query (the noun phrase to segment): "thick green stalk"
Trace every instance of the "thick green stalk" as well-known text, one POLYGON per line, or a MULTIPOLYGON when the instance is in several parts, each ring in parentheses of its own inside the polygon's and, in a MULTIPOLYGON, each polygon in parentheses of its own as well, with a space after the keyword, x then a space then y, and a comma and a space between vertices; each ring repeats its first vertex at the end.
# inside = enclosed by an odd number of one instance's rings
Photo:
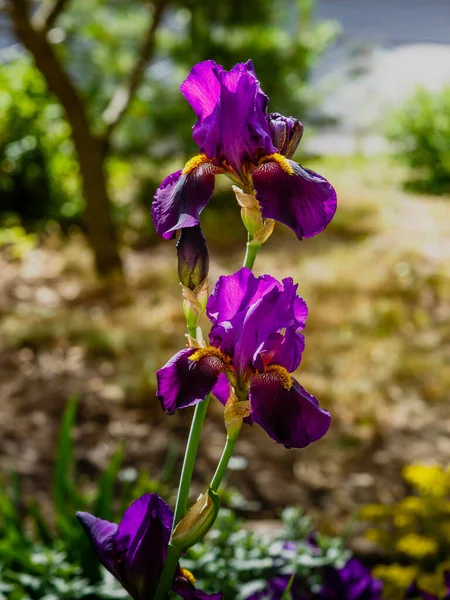
POLYGON ((259 250, 261 245, 254 242, 249 233, 248 240, 246 246, 246 252, 244 260, 243 266, 248 268, 252 270, 259 250))
POLYGON ((165 561, 164 566, 155 595, 153 600, 167 600, 170 592, 176 570, 180 557, 181 552, 175 549, 169 544, 165 561))
POLYGON ((185 453, 178 492, 174 516, 174 527, 186 513, 189 496, 190 487, 194 469, 196 457, 199 445, 200 437, 206 414, 209 402, 210 396, 209 394, 204 401, 196 405, 185 453))
POLYGON ((219 462, 212 480, 211 479, 210 487, 213 491, 217 492, 217 491, 226 472, 228 465, 230 459, 233 453, 237 439, 238 439, 239 431, 237 434, 233 436, 227 435, 226 443, 219 462))
MULTIPOLYGON (((195 408, 194 414, 188 439, 181 473, 174 515, 173 528, 185 515, 187 508, 191 483, 202 430, 209 402, 210 396, 209 394, 204 401, 199 403, 195 408)), ((173 581, 180 556, 180 552, 176 550, 169 544, 168 551, 159 583, 155 596, 155 600, 166 600, 168 596, 173 581)), ((188 326, 188 332, 191 337, 195 339, 196 335, 196 331, 195 327, 188 326)))

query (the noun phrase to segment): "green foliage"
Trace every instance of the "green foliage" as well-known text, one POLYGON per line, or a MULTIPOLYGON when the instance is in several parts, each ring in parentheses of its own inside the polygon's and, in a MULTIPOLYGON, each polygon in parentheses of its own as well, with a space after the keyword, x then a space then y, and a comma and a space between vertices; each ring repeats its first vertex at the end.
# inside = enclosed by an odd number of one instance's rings
POLYGON ((87 493, 80 492, 80 482, 76 472, 73 438, 78 403, 76 398, 72 396, 63 415, 57 447, 53 489, 53 513, 50 518, 43 514, 38 504, 34 501, 22 502, 19 479, 16 475, 0 483, 0 600, 59 600, 63 599, 88 600, 123 598, 129 597, 114 579, 105 574, 83 530, 74 516, 77 510, 88 511, 102 518, 118 521, 124 509, 137 497, 146 492, 161 491, 161 485, 143 476, 137 479, 136 471, 127 469, 121 470, 124 448, 120 446, 113 455, 108 466, 94 487, 87 493))
MULTIPOLYGON (((195 116, 179 91, 179 86, 194 63, 210 58, 228 67, 252 57, 264 90, 271 98, 271 110, 292 114, 303 120, 312 103, 308 83, 311 67, 335 35, 335 24, 312 22, 313 0, 243 3, 238 0, 218 0, 212 3, 195 0, 174 0, 158 35, 158 58, 148 70, 127 114, 115 133, 107 164, 110 188, 115 204, 115 217, 124 224, 142 201, 147 207, 160 177, 151 166, 166 163, 181 155, 180 160, 197 151, 190 135, 195 116), (138 178, 145 192, 139 194, 138 178)), ((27 220, 55 218, 60 221, 78 219, 83 206, 78 167, 68 125, 61 106, 47 91, 43 77, 27 57, 19 56, 1 68, 0 84, 0 212, 16 212, 27 220)), ((79 89, 84 100, 93 130, 102 132, 102 116, 113 94, 130 73, 150 18, 148 7, 141 2, 90 0, 81 0, 70 4, 58 20, 57 37, 53 39, 54 48, 79 89)))
POLYGON ((273 533, 263 535, 244 528, 242 523, 232 511, 225 509, 221 511, 213 529, 202 542, 188 550, 182 565, 192 571, 197 580, 200 588, 210 592, 219 590, 223 592, 225 600, 239 600, 264 587, 266 581, 278 573, 295 573, 303 579, 308 590, 320 586, 323 568, 327 566, 341 567, 349 559, 349 552, 344 549, 343 540, 320 535, 315 535, 316 549, 307 540, 313 533, 312 521, 296 508, 286 508, 282 515, 282 526, 277 528, 273 533))
POLYGON ((415 464, 405 467, 403 474, 405 481, 412 486, 414 493, 393 505, 368 505, 361 510, 360 517, 373 525, 366 533, 367 538, 381 547, 386 556, 390 558, 393 564, 378 566, 374 574, 385 581, 386 598, 394 600, 408 587, 412 580, 418 578, 420 587, 438 593, 443 581, 443 570, 450 568, 450 470, 436 465, 427 465, 415 464))
POLYGON ((413 186, 435 193, 450 192, 450 88, 446 87, 441 92, 430 92, 420 87, 405 104, 393 114, 388 125, 387 132, 389 138, 392 142, 397 156, 410 167, 410 182, 413 186))
POLYGON ((0 73, 0 213, 7 214, 13 212, 21 215, 25 220, 32 221, 57 217, 61 220, 79 215, 82 205, 77 162, 75 158, 70 133, 70 128, 64 117, 62 108, 47 92, 44 80, 29 58, 21 56, 2 66, 0 73))

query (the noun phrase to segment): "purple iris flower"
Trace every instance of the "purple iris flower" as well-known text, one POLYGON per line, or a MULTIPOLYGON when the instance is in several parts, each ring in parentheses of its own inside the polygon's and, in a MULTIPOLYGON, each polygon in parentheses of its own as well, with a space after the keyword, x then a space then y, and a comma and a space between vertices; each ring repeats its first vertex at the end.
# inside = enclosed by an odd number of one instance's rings
POLYGON ((359 560, 351 558, 342 569, 328 568, 325 574, 325 582, 323 587, 318 596, 319 600, 381 600, 383 585, 381 581, 373 577, 369 569, 362 564, 359 560))
POLYGON ((197 122, 193 128, 193 137, 201 153, 188 161, 183 169, 169 175, 156 192, 152 208, 153 218, 157 233, 170 240, 177 230, 198 225, 200 213, 210 200, 214 189, 215 174, 226 174, 248 193, 254 189, 264 217, 277 220, 293 229, 299 239, 312 237, 322 231, 334 216, 337 201, 335 191, 326 179, 290 160, 302 136, 303 127, 297 119, 283 117, 277 113, 267 115, 268 98, 261 89, 251 60, 236 65, 228 72, 211 60, 196 64, 180 89, 196 114, 197 122))
MULTIPOLYGON (((293 600, 382 600, 382 582, 372 577, 369 570, 356 559, 350 559, 342 569, 330 568, 325 571, 325 583, 319 592, 306 591, 304 582, 296 575, 290 592, 293 600)), ((251 596, 245 600, 280 600, 290 581, 290 575, 284 575, 273 578, 269 581, 266 589, 251 596)))
MULTIPOLYGON (((269 580, 265 589, 254 593, 250 596, 245 599, 247 600, 280 600, 282 597, 289 584, 291 577, 290 575, 280 575, 269 580)), ((312 595, 308 592, 301 591, 300 578, 296 576, 294 579, 290 592, 292 600, 312 600, 312 595)))
MULTIPOLYGON (((173 510, 156 494, 145 494, 134 502, 124 513, 120 525, 95 517, 89 513, 78 512, 77 517, 85 530, 103 566, 115 576, 134 600, 152 600, 157 587, 167 552, 173 520, 173 510)), ((194 588, 192 575, 187 571, 178 567, 172 586, 173 591, 186 600, 221 600, 222 594, 209 595, 194 588)))
POLYGON ((204 348, 187 348, 177 353, 157 373, 158 386, 157 393, 164 410, 169 413, 199 403, 212 391, 224 405, 229 400, 250 401, 248 422, 256 422, 276 441, 288 447, 302 448, 322 437, 329 430, 330 414, 319 406, 317 400, 302 387, 290 374, 298 368, 304 348, 304 337, 301 332, 304 328, 307 315, 306 302, 296 294, 297 288, 289 277, 280 282, 268 275, 256 278, 248 268, 242 268, 233 275, 220 277, 208 302, 206 311, 212 325, 209 337, 211 346, 204 348))

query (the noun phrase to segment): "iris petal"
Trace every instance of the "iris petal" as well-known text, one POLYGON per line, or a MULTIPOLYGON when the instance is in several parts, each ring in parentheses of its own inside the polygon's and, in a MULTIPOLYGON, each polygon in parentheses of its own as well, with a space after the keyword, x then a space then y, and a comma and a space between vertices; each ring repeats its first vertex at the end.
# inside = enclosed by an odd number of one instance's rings
POLYGON ((253 376, 251 380, 250 389, 251 416, 268 434, 271 438, 289 448, 302 448, 319 439, 326 433, 329 427, 331 418, 327 411, 320 408, 316 399, 310 394, 294 379, 291 389, 286 389, 275 376, 262 374, 253 376))
POLYGON ((236 345, 234 365, 237 372, 241 374, 251 368, 257 350, 270 336, 284 328, 297 328, 296 313, 295 313, 297 285, 294 285, 291 279, 285 279, 282 286, 273 288, 266 293, 254 304, 250 308, 245 316, 236 345))
POLYGON ((86 512, 77 512, 77 517, 84 529, 99 559, 106 569, 107 569, 116 577, 121 580, 115 564, 116 556, 115 552, 114 539, 118 529, 117 524, 98 518, 86 512))
POLYGON ((169 506, 156 494, 145 494, 134 502, 124 513, 116 535, 115 543, 117 554, 123 556, 122 564, 126 574, 127 588, 136 599, 152 598, 157 587, 161 571, 164 563, 170 536, 173 514, 169 506))
POLYGON ((185 174, 180 170, 168 176, 162 183, 156 192, 152 206, 152 216, 157 233, 166 239, 173 238, 176 230, 196 226, 199 222, 199 216, 204 207, 208 204, 214 190, 214 175, 221 171, 209 163, 205 163, 185 174))
POLYGON ((225 373, 222 373, 219 377, 217 382, 212 391, 213 395, 223 404, 225 405, 230 395, 230 386, 229 381, 225 373))
POLYGON ((170 414, 181 408, 194 405, 202 401, 212 390, 217 381, 222 369, 218 360, 211 360, 204 358, 194 362, 188 359, 198 350, 190 348, 179 352, 170 359, 157 373, 157 395, 161 403, 163 410, 170 414))
POLYGON ((205 61, 195 66, 180 89, 194 110, 198 119, 193 129, 193 137, 202 152, 210 158, 219 161, 226 160, 237 174, 242 174, 242 165, 244 161, 253 161, 263 154, 270 154, 277 151, 271 140, 267 116, 268 97, 261 91, 252 62, 238 63, 228 72, 213 61, 205 61))
POLYGON ((280 283, 274 278, 268 275, 256 278, 248 268, 242 268, 232 275, 220 277, 208 301, 207 308, 207 314, 213 325, 210 334, 211 343, 218 346, 227 354, 232 355, 234 351, 234 347, 245 317, 250 307, 255 303, 266 293, 275 287, 281 287, 280 283))
POLYGON ((303 168, 293 161, 288 161, 294 171, 293 175, 288 174, 276 162, 267 162, 252 172, 254 186, 261 206, 263 217, 274 219, 290 227, 296 234, 299 239, 312 237, 324 230, 335 214, 337 203, 336 192, 328 181, 312 171, 303 168))
POLYGON ((294 371, 299 367, 305 346, 305 340, 303 334, 296 331, 295 326, 287 329, 284 335, 280 333, 275 333, 268 337, 260 346, 255 353, 253 360, 253 365, 258 371, 262 371, 269 365, 274 364, 282 366, 290 373, 294 371))

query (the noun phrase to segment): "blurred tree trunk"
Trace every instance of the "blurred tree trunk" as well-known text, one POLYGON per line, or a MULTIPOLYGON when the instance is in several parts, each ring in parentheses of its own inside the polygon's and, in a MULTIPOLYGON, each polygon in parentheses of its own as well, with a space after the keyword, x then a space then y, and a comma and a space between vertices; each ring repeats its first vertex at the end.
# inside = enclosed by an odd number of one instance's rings
POLYGON ((104 133, 98 136, 89 122, 85 105, 77 89, 47 39, 47 32, 67 4, 69 0, 44 0, 35 13, 31 15, 29 0, 9 0, 9 9, 17 37, 32 55, 36 65, 45 78, 49 89, 56 97, 63 107, 72 129, 72 137, 79 162, 86 208, 84 215, 89 241, 94 253, 97 272, 102 275, 123 274, 114 226, 111 214, 111 203, 108 192, 105 168, 105 159, 109 150, 109 142, 112 131, 124 116, 139 85, 146 67, 154 49, 156 32, 162 17, 163 12, 169 0, 159 0, 154 6, 154 11, 134 66, 125 82, 118 88, 104 114, 104 133))

